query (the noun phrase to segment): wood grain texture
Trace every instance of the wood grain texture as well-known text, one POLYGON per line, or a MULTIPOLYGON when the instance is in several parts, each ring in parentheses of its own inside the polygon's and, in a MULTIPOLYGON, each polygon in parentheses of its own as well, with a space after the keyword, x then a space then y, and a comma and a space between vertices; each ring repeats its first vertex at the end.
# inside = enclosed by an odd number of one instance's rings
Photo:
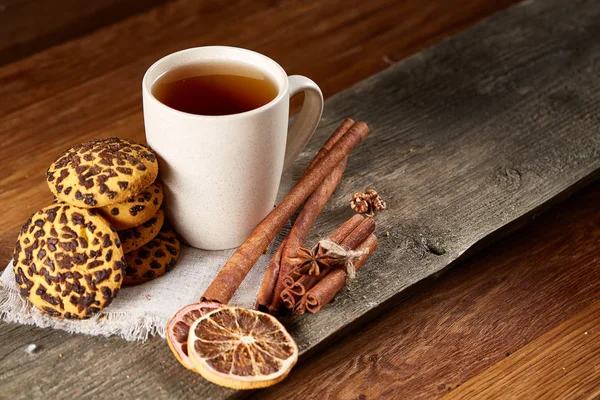
MULTIPOLYGON (((537 218, 527 226, 476 255, 427 286, 427 290, 416 290, 413 296, 395 305, 385 314, 325 349, 309 361, 296 367, 287 380, 269 390, 257 392, 252 399, 262 400, 319 398, 324 399, 368 399, 395 398, 428 400, 439 398, 480 374, 525 346, 532 352, 540 354, 548 347, 548 342, 536 340, 553 328, 600 300, 600 212, 600 182, 537 218)), ((578 389, 579 373, 572 373, 556 383, 578 389)), ((533 384, 523 378, 523 386, 533 384)), ((533 395, 514 398, 537 398, 533 395)), ((546 391, 554 387, 548 382, 546 391)))
POLYGON ((51 201, 44 179, 45 170, 61 151, 73 144, 97 137, 119 136, 139 141, 144 139, 140 82, 145 71, 155 60, 171 52, 189 47, 217 44, 241 46, 256 50, 274 58, 291 74, 300 73, 318 82, 327 97, 389 66, 392 63, 472 23, 476 20, 516 1, 460 0, 460 8, 440 0, 417 1, 378 0, 374 1, 347 0, 342 8, 337 0, 302 2, 291 0, 237 0, 222 2, 178 0, 105 28, 83 38, 66 43, 0 69, 0 137, 3 141, 0 151, 0 162, 5 172, 0 178, 0 201, 4 212, 0 224, 0 233, 17 228, 34 212, 51 201))
MULTIPOLYGON (((558 39, 548 42, 550 8, 557 0, 543 7, 538 2, 501 16, 476 28, 469 43, 464 35, 442 44, 444 51, 435 53, 440 47, 407 60, 396 73, 404 88, 390 87, 376 77, 328 103, 327 120, 310 146, 312 152, 334 124, 338 114, 369 114, 368 122, 382 134, 361 148, 348 183, 315 230, 314 239, 339 224, 348 194, 369 180, 384 193, 409 177, 407 184, 390 198, 397 201, 381 225, 392 233, 384 256, 406 271, 415 272, 414 265, 431 267, 432 258, 446 263, 461 250, 454 240, 466 246, 497 223, 506 224, 532 205, 525 200, 552 198, 555 182, 548 174, 563 178, 579 168, 594 170, 598 146, 593 141, 574 157, 568 150, 583 145, 574 137, 565 137, 565 129, 579 134, 596 126, 588 111, 592 104, 595 48, 586 18, 596 17, 591 2, 576 2, 581 12, 555 33, 558 39), (546 146, 563 145, 557 154, 539 154, 523 166, 517 154, 498 152, 515 138, 510 134, 529 126, 534 136, 549 131, 546 146), (502 195, 504 211, 488 215, 481 198, 472 194, 478 185, 502 195), (438 202, 420 210, 419 205, 435 201, 435 194, 415 178, 429 168, 440 172, 430 189, 446 189, 438 202), (489 159, 493 154, 502 165, 491 165, 486 181, 467 181, 476 162, 489 159), (460 196, 475 213, 459 223, 454 235, 456 200, 460 196), (491 146, 474 132, 481 129, 497 135, 491 146), (468 136, 481 146, 473 153, 463 145, 468 136), (475 226, 471 236, 465 236, 465 226, 483 220, 485 227, 475 226), (463 164, 446 165, 452 153, 462 156, 463 164), (512 14, 508 27, 492 22, 512 14), (543 114, 531 119, 532 101, 543 114), (507 33, 506 29, 516 30, 523 40, 507 33), (436 211, 452 217, 444 221, 436 211), (575 92, 584 85, 590 92, 575 92), (447 179, 452 172, 459 173, 454 179, 447 179), (417 188, 421 199, 411 195, 417 188), (392 105, 396 115, 387 115, 392 105), (568 100, 578 103, 570 109, 568 100), (572 80, 572 72, 581 74, 572 80)), ((230 396, 232 392, 199 382, 195 375, 176 366, 162 340, 154 339, 145 344, 125 343, 116 339, 92 338, 4 324, 0 333, 4 342, 0 376, 3 386, 24 396, 42 393, 93 397, 109 391, 114 396, 166 398, 193 396, 206 398, 230 396), (32 341, 41 344, 43 351, 29 359, 18 351, 32 341), (17 377, 36 384, 25 393, 17 377), (57 379, 57 375, 78 377, 73 382, 57 379), (115 363, 115 354, 129 355, 115 363)), ((104 59, 99 61, 99 77, 90 81, 81 80, 72 87, 64 84, 55 97, 51 81, 46 93, 31 91, 31 99, 15 95, 15 103, 21 102, 26 112, 6 100, 2 106, 14 109, 1 119, 26 128, 22 137, 28 141, 31 151, 3 132, 13 151, 0 154, 2 161, 24 151, 42 156, 12 169, 8 182, 18 183, 31 164, 44 165, 63 147, 74 142, 70 139, 114 134, 140 139, 141 119, 134 97, 108 95, 112 87, 128 92, 142 75, 132 71, 143 68, 136 60, 113 71, 102 73, 104 59), (48 110, 58 110, 48 123, 49 136, 41 142, 35 127, 48 117, 48 110), (74 109, 62 110, 60 104, 78 104, 74 109)), ((0 200, 11 204, 15 213, 23 213, 23 204, 40 202, 43 183, 21 185, 26 192, 33 185, 28 197, 17 190, 0 200)), ((305 329, 327 335, 322 318, 306 319, 304 328, 291 322, 294 329, 305 329)), ((382 297, 364 282, 390 277, 367 275, 357 285, 377 302, 382 297)), ((355 292, 336 302, 363 307, 361 292, 355 292)), ((524 139, 518 148, 527 150, 522 157, 530 156, 538 144, 524 139)), ((375 33, 394 8, 384 9, 386 14, 371 21, 375 33)), ((142 25, 118 25, 125 34, 137 34, 142 25)), ((345 59, 349 69, 355 69, 355 53, 345 59)), ((81 72, 91 74, 91 64, 83 64, 81 72)), ((159 10, 177 11, 177 2, 159 10)), ((140 34, 140 47, 149 46, 140 34)), ((304 340, 305 349, 315 344, 304 340)), ((262 19, 266 13, 257 13, 255 18, 262 19)), ((14 217, 14 227, 23 221, 14 217)), ((308 162, 308 150, 301 162, 308 162)), ((188 16, 180 9, 182 20, 188 16)), ((382 76, 390 78, 390 70, 382 76)))
POLYGON ((93 31, 105 25, 150 8, 167 0, 98 0, 90 1, 68 0, 39 1, 34 0, 3 0, 0 4, 0 65, 15 61, 25 56, 30 55, 54 45, 62 43, 93 31))
POLYGON ((472 399, 517 398, 555 399, 560 398, 583 399, 600 399, 600 302, 573 317, 471 380, 453 392, 447 395, 444 399, 472 399))
MULTIPOLYGON (((598 81, 600 46, 595 44, 596 19, 600 14, 600 4, 592 1, 578 1, 570 16, 561 16, 563 24, 555 25, 562 1, 530 2, 504 12, 419 54, 328 100, 322 126, 316 136, 320 141, 345 114, 368 122, 373 132, 349 161, 344 180, 326 207, 307 243, 311 243, 348 217, 347 202, 352 193, 366 185, 374 187, 387 199, 388 209, 377 218, 378 233, 390 232, 389 240, 382 242, 351 288, 338 297, 335 302, 310 318, 294 318, 286 322, 302 353, 354 322, 358 316, 368 315, 403 290, 433 274, 437 274, 461 258, 466 252, 510 223, 523 217, 586 177, 596 178, 600 164, 600 139, 597 117, 593 111, 599 104, 595 94, 598 81)), ((307 163, 308 153, 300 159, 307 163)))

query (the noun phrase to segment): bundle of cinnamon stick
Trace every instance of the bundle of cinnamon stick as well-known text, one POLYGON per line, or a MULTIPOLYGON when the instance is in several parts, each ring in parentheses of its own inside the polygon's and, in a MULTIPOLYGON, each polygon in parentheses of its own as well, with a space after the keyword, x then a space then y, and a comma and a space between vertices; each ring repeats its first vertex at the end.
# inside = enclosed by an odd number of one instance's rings
MULTIPOLYGON (((324 279, 333 269, 335 265, 331 265, 318 275, 296 273, 295 269, 299 262, 299 253, 312 226, 317 217, 341 180, 347 161, 346 156, 309 197, 295 221, 287 237, 271 260, 260 288, 256 304, 256 309, 274 314, 278 314, 283 306, 289 309, 293 309, 294 313, 301 314, 307 309, 312 312, 316 312, 323 306, 329 302, 344 285, 346 281, 346 274, 342 270, 331 276, 338 276, 341 280, 324 279), (306 307, 309 298, 311 303, 320 305, 306 307)), ((355 250, 367 240, 374 230, 375 224, 371 218, 364 221, 363 217, 357 215, 342 225, 330 238, 334 242, 340 244, 350 250, 355 250)), ((353 120, 347 118, 331 136, 314 158, 307 171, 314 167, 331 149, 355 124, 353 120)), ((365 248, 371 248, 370 252, 374 251, 377 241, 374 235, 365 248)), ((368 256, 361 261, 357 261, 356 266, 361 267, 368 256)))
POLYGON ((329 254, 327 250, 319 258, 318 249, 313 251, 317 264, 321 264, 317 274, 305 274, 293 272, 283 279, 285 287, 280 296, 285 307, 293 310, 293 314, 304 314, 307 310, 312 313, 316 313, 324 306, 329 303, 348 281, 349 275, 362 267, 368 258, 377 249, 378 241, 374 234, 375 224, 373 218, 365 218, 360 215, 355 215, 334 232, 328 239, 332 242, 340 245, 342 252, 347 252, 349 258, 341 260, 329 254), (357 257, 353 260, 351 255, 353 250, 357 257), (346 268, 351 260, 350 271, 346 268))
POLYGON ((341 180, 350 152, 369 134, 366 123, 346 119, 335 131, 316 155, 299 181, 283 200, 257 227, 226 263, 202 296, 202 301, 214 301, 226 305, 246 275, 288 219, 304 204, 285 240, 271 260, 260 288, 256 304, 258 310, 277 314, 283 306, 293 309, 295 313, 316 312, 326 305, 345 284, 348 276, 361 267, 377 246, 377 240, 373 234, 375 226, 373 219, 356 215, 341 226, 325 243, 321 243, 312 250, 303 249, 304 242, 315 220, 341 180), (302 258, 298 256, 301 248, 312 267, 303 272, 297 267, 302 258), (319 247, 321 245, 336 246, 337 252, 319 247), (337 254, 336 263, 331 260, 333 253, 337 254))

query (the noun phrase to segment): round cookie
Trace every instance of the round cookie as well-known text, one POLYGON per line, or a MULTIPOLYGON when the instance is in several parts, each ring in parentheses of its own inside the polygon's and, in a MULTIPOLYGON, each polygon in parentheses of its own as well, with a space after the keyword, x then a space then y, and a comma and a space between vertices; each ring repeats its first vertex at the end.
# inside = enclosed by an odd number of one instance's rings
POLYGON ((99 209, 104 217, 110 222, 117 231, 119 231, 135 227, 147 221, 154 216, 161 206, 163 199, 163 194, 162 187, 158 182, 154 182, 142 191, 123 202, 105 206, 99 209))
POLYGON ((168 272, 175 266, 180 254, 180 244, 173 230, 166 224, 165 224, 157 236, 145 245, 134 251, 125 255, 127 265, 123 282, 124 285, 131 285, 145 282, 158 277, 168 272))
POLYGON ((164 214, 163 210, 159 210, 152 218, 140 225, 120 232, 119 233, 124 253, 128 253, 146 244, 158 234, 164 222, 164 214))
POLYGON ((94 211, 82 209, 63 203, 58 203, 46 207, 31 216, 22 228, 16 244, 13 259, 13 267, 16 281, 22 296, 28 299, 35 307, 52 316, 70 319, 83 319, 88 318, 110 304, 121 286, 125 267, 125 261, 119 237, 110 224, 94 211))
POLYGON ((50 189, 55 196, 67 203, 83 208, 94 208, 125 201, 148 186, 156 179, 158 172, 157 158, 149 147, 127 140, 113 137, 105 139, 98 139, 74 146, 63 152, 49 168, 46 174, 46 178, 50 189))

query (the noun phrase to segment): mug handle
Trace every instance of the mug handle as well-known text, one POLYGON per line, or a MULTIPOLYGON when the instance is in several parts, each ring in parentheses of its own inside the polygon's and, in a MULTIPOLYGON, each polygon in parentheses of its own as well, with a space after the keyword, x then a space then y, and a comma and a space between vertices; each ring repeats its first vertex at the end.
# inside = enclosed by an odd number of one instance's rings
POLYGON ((302 108, 293 125, 289 128, 288 132, 284 162, 284 170, 288 169, 293 163, 299 154, 304 148, 314 133, 321 118, 324 102, 322 92, 315 82, 306 77, 298 75, 293 75, 288 77, 289 83, 289 98, 301 91, 305 91, 305 96, 302 108))

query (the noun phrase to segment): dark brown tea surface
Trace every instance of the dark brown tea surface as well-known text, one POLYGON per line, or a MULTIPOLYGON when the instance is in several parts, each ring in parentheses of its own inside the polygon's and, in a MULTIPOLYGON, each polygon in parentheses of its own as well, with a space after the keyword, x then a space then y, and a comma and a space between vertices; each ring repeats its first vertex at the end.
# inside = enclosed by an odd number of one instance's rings
POLYGON ((242 113, 258 108, 272 101, 279 93, 276 85, 271 78, 261 71, 250 66, 232 63, 212 63, 210 64, 191 64, 168 71, 159 77, 152 86, 152 94, 162 103, 177 110, 193 114, 215 116, 242 113))

